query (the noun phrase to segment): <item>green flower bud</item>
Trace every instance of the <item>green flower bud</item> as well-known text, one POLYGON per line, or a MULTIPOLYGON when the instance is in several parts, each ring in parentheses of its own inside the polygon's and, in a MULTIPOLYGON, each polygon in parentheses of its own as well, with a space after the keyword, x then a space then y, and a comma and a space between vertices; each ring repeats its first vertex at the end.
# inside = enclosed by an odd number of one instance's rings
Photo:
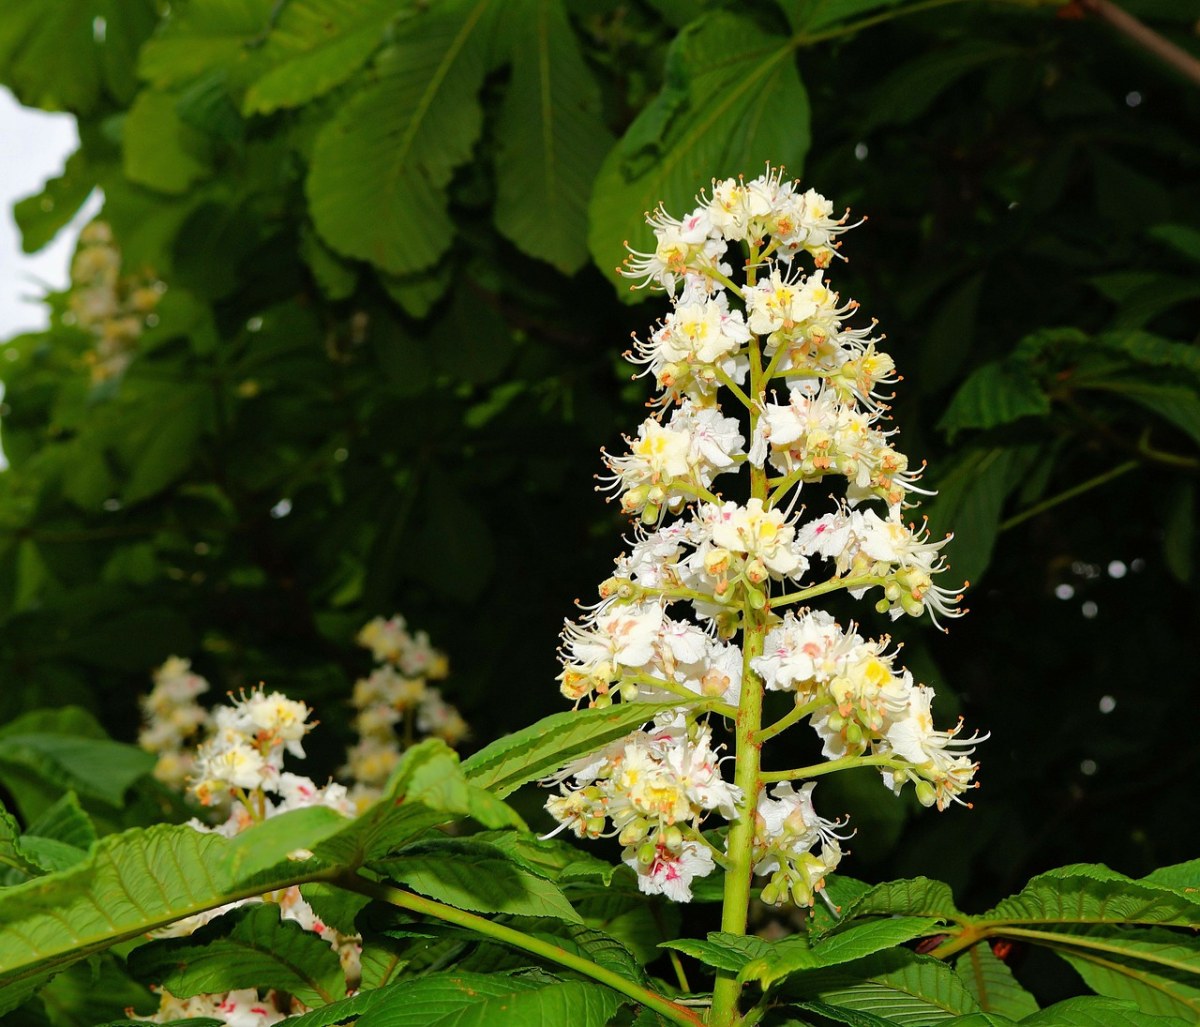
POLYGON ((637 856, 638 863, 642 866, 647 867, 653 864, 656 858, 657 850, 655 843, 647 841, 638 849, 637 856))

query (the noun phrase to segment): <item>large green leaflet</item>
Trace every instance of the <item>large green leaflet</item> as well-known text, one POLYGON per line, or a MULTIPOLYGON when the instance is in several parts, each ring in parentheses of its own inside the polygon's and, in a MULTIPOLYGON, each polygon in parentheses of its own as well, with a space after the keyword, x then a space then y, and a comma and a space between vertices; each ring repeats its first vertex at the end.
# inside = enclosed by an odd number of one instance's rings
POLYGON ((390 274, 407 275, 433 266, 449 247, 455 231, 447 210, 446 187, 455 168, 467 160, 482 126, 482 112, 477 94, 486 70, 492 0, 453 0, 400 23, 393 43, 375 62, 373 80, 358 92, 321 131, 314 147, 307 189, 312 219, 323 238, 337 253, 371 262, 390 274))
POLYGON ((625 255, 625 241, 638 251, 653 249, 653 237, 642 216, 662 202, 672 216, 681 217, 693 209, 697 192, 714 177, 759 175, 767 162, 785 166, 791 178, 799 175, 810 141, 808 98, 795 66, 794 40, 766 33, 746 18, 722 12, 699 19, 680 33, 668 53, 665 84, 661 93, 644 109, 604 163, 597 178, 592 201, 589 243, 595 263, 627 294, 628 287, 614 270, 625 255))
POLYGON ((596 81, 584 61, 561 0, 508 0, 501 9, 511 52, 512 76, 497 124, 497 196, 495 216, 497 227, 523 251, 546 260, 565 273, 575 273, 587 262, 587 208, 593 180, 614 139, 600 115, 600 94, 596 81))

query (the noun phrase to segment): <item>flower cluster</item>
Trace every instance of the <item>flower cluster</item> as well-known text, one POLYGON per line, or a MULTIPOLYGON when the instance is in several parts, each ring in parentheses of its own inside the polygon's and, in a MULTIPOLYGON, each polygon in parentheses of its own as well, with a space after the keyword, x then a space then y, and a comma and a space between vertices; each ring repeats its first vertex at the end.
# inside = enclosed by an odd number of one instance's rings
POLYGON ((568 829, 580 838, 614 834, 624 847, 623 860, 638 873, 641 890, 651 893, 661 892, 681 902, 690 900, 692 878, 709 874, 715 865, 709 842, 700 834, 699 825, 710 810, 732 819, 742 793, 720 777, 718 756, 707 727, 670 715, 658 718, 650 731, 638 731, 602 752, 566 767, 557 779, 564 784, 559 795, 550 799, 546 807, 560 824, 559 830, 568 829), (569 777, 572 787, 564 786, 569 777))
POLYGON ((158 757, 153 773, 155 777, 172 788, 181 789, 194 771, 195 759, 193 741, 210 723, 209 712, 195 700, 210 689, 209 683, 202 677, 192 672, 189 660, 172 656, 153 672, 154 688, 140 700, 144 723, 138 737, 140 747, 158 757))
POLYGON ((928 712, 933 691, 897 666, 887 638, 871 641, 802 604, 832 591, 871 596, 880 614, 953 618, 960 595, 933 582, 946 567, 939 542, 905 518, 920 493, 920 472, 896 446, 896 430, 886 426, 895 366, 869 327, 851 326, 859 304, 840 298, 825 274, 849 225, 826 198, 770 168, 755 180, 720 180, 679 220, 660 207, 647 216, 657 245, 626 260, 625 275, 668 294, 673 308, 628 355, 661 390, 624 454, 602 454, 609 471, 602 484, 635 521, 631 547, 599 590, 600 601, 562 633, 560 691, 578 705, 678 700, 678 713, 561 772, 547 808, 560 825, 582 837, 617 834, 644 890, 688 899, 691 880, 723 862, 764 876, 763 900, 810 905, 842 855, 838 822, 819 818, 812 804, 811 768, 765 773, 758 762, 762 742, 808 718, 827 760, 878 767, 885 785, 898 793, 910 781, 922 803, 944 809, 973 785, 972 738, 934 729, 928 712), (720 781, 706 718, 715 713, 736 724, 737 788, 720 781), (832 511, 805 519, 799 492, 840 480, 844 485, 832 511), (760 726, 762 692, 790 692, 795 705, 774 726, 760 726), (733 822, 724 853, 712 850, 698 825, 712 811, 733 822), (732 497, 713 490, 720 475, 743 482, 732 497), (793 258, 804 252, 817 267, 807 274, 793 258), (677 603, 690 609, 691 620, 669 611, 677 603), (687 775, 703 766, 703 790, 687 775))
POLYGON ((133 357, 137 342, 147 324, 152 322, 165 285, 150 274, 121 275, 121 251, 115 246, 111 230, 105 222, 93 221, 80 233, 79 246, 71 266, 71 286, 68 302, 70 315, 74 322, 95 337, 95 347, 88 355, 93 383, 98 383, 122 374, 133 357))
MULTIPOLYGON (((224 819, 213 826, 194 819, 189 823, 197 830, 232 837, 256 823, 298 808, 324 805, 350 818, 358 812, 345 787, 331 782, 321 786, 309 778, 282 769, 285 756, 303 757, 302 739, 313 726, 307 705, 259 688, 213 710, 208 722, 208 736, 195 756, 191 793, 203 804, 222 812, 224 819)), ((295 998, 270 990, 247 989, 180 999, 159 988, 160 1008, 150 1016, 132 1018, 164 1024, 185 1017, 209 1017, 231 1027, 264 1027, 306 1010, 295 998)), ((179 921, 156 933, 160 937, 189 935, 204 924, 239 906, 268 902, 278 906, 281 919, 293 921, 326 941, 339 955, 350 991, 359 986, 361 938, 342 934, 322 922, 296 886, 276 893, 240 900, 179 921)), ((187 674, 187 661, 175 659, 166 665, 176 671, 174 682, 187 674)))
POLYGON ((409 633, 404 618, 398 615, 387 619, 376 617, 359 631, 358 642, 370 650, 378 664, 370 675, 356 682, 351 700, 357 712, 353 723, 360 739, 348 750, 344 773, 356 782, 351 793, 361 806, 375 799, 401 756, 401 740, 410 745, 417 734, 439 737, 451 745, 459 744, 468 734, 468 726, 456 708, 443 698, 441 690, 428 682, 443 679, 450 673, 447 657, 432 647, 426 632, 409 633))

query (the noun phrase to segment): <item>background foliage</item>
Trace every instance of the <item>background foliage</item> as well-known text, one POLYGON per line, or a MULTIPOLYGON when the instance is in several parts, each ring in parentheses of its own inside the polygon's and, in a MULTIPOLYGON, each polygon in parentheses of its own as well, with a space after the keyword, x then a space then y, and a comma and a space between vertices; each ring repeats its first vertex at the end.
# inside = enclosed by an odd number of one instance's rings
MULTIPOLYGON (((368 616, 402 609, 452 655, 459 695, 483 741, 559 707, 552 650, 560 620, 609 568, 619 521, 590 490, 596 448, 638 423, 644 390, 623 380, 618 351, 648 317, 612 273, 625 241, 646 242, 639 214, 661 200, 681 210, 698 182, 777 163, 868 219, 836 284, 877 314, 906 381, 896 401, 905 452, 930 459, 934 528, 956 531, 951 560, 973 583, 970 616, 945 637, 904 629, 907 661, 992 731, 975 813, 908 821, 901 805, 860 821, 854 869, 866 878, 924 873, 951 881, 964 908, 984 908, 1049 866, 1088 859, 1136 876, 1198 852, 1192 793, 1198 751, 1180 725, 1195 705, 1196 476, 1200 465, 1200 202, 1197 88, 1072 4, 797 0, 760 4, 546 0, 194 0, 169 6, 149 0, 13 0, 0 18, 0 77, 24 103, 76 113, 83 142, 60 176, 16 209, 27 250, 45 245, 96 187, 128 272, 167 284, 125 372, 104 378, 66 296, 52 297, 53 327, 5 345, 3 443, 12 466, 0 479, 0 721, 48 704, 86 707, 118 738, 132 738, 149 667, 178 652, 227 689, 264 680, 312 703, 336 729, 349 683, 367 664, 351 637, 368 616)), ((1194 54, 1200 7, 1194 0, 1126 0, 1123 6, 1194 54)), ((3 787, 22 796, 21 758, 0 746, 3 787)), ((95 794, 85 798, 114 825, 140 816, 95 794)))

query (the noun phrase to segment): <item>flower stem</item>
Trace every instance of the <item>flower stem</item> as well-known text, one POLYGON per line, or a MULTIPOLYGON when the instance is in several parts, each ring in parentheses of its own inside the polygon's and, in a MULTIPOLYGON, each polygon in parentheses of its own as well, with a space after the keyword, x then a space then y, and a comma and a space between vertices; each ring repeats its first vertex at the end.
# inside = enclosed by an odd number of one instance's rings
POLYGON ((762 782, 775 782, 810 779, 828 774, 859 767, 888 766, 899 769, 909 765, 889 753, 866 756, 848 756, 818 764, 784 771, 765 772, 760 775, 762 782))
MULTIPOLYGON (((721 930, 733 935, 745 935, 752 882, 755 818, 761 787, 761 747, 756 737, 761 727, 764 682, 752 666, 752 661, 762 653, 769 613, 767 604, 755 610, 748 588, 743 604, 743 679, 735 732, 736 737, 734 784, 742 791, 741 813, 731 826, 727 838, 727 865, 724 884, 721 930)), ((718 974, 714 985, 713 1002, 708 1023, 713 1027, 731 1027, 741 1022, 738 1002, 742 986, 732 974, 718 974)), ((759 338, 752 336, 749 345, 750 395, 761 401, 766 383, 759 338)), ((765 503, 768 495, 766 468, 751 466, 751 497, 765 503)), ((747 288, 753 287, 759 251, 752 245, 747 266, 747 288)), ((754 436, 762 408, 753 404, 750 408, 750 435, 754 436)))
POLYGON ((688 1027, 703 1027, 703 1021, 692 1011, 589 960, 543 940, 529 936, 510 927, 387 884, 373 881, 353 873, 346 873, 333 880, 340 887, 402 908, 471 930, 481 935, 541 957, 589 977, 651 1009, 670 1022, 688 1027))
POLYGON ((827 581, 796 592, 770 599, 770 608, 775 609, 842 589, 853 589, 882 583, 882 579, 876 576, 864 575, 859 577, 849 578, 836 577, 827 581))
POLYGON ((747 410, 752 409, 753 405, 751 400, 735 381, 721 368, 715 364, 712 365, 715 376, 722 384, 731 391, 747 410))
POLYGON ((805 704, 796 704, 793 709, 769 726, 756 733, 755 739, 760 745, 771 738, 781 733, 820 707, 824 701, 817 699, 805 704))

